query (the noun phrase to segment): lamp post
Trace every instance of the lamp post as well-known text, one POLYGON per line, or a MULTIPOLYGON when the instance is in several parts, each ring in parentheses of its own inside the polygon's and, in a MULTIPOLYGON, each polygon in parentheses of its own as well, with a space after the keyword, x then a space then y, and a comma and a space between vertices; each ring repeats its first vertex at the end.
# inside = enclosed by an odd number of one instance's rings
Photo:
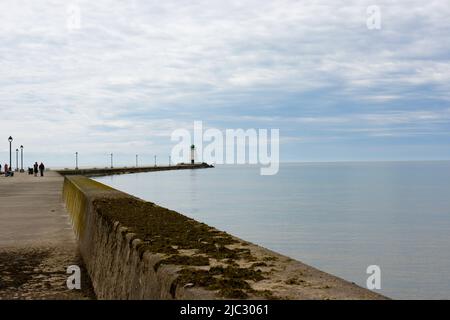
POLYGON ((138 166, 138 154, 136 154, 136 169, 138 166))
POLYGON ((16 167, 15 171, 17 172, 19 171, 18 158, 19 151, 17 147, 16 149, 16 167))
POLYGON ((113 153, 110 154, 111 160, 111 170, 113 167, 113 153))
POLYGON ((155 154, 154 159, 154 165, 156 168, 157 164, 157 157, 155 154))
POLYGON ((169 168, 171 165, 171 156, 169 156, 169 168))
POLYGON ((10 153, 9 151, 10 157, 9 166, 11 169, 12 161, 12 143, 13 139, 11 135, 8 139, 10 146, 9 144, 9 149, 10 153))
POLYGON ((21 152, 21 167, 20 172, 24 172, 23 165, 23 147, 24 149, 23 145, 20 146, 21 152))
POLYGON ((75 153, 76 157, 76 165, 75 170, 78 170, 78 152, 75 153))

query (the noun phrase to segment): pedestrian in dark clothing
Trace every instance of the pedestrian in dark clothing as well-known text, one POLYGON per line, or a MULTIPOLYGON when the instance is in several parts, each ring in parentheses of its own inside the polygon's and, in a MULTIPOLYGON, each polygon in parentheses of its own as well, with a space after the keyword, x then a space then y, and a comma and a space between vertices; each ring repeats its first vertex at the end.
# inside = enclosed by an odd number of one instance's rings
POLYGON ((35 164, 33 166, 34 171, 34 175, 36 178, 38 171, 38 164, 36 161, 35 164))
POLYGON ((44 164, 41 162, 41 164, 39 166, 40 176, 42 177, 44 176, 44 172, 45 168, 44 164))
POLYGON ((14 176, 14 172, 13 172, 11 167, 10 167, 6 164, 5 163, 4 169, 5 177, 10 177, 14 176))

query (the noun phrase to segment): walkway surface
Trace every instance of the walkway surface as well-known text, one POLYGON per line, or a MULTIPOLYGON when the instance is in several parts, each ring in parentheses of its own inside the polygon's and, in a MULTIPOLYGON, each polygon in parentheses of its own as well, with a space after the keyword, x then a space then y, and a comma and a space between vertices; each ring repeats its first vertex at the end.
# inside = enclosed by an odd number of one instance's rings
POLYGON ((62 195, 63 177, 55 172, 46 172, 45 177, 35 177, 26 173, 18 173, 13 177, 0 176, 0 299, 95 299, 89 279, 79 254, 76 241, 67 212, 62 201, 62 195), (66 283, 68 277, 67 270, 70 265, 80 265, 82 286, 81 290, 68 290, 66 283))

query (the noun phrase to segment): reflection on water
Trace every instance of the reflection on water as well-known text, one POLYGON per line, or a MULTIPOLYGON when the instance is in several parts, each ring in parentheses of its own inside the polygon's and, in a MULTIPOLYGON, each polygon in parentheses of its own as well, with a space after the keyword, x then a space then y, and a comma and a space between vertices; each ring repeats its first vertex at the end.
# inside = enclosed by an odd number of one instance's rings
POLYGON ((134 195, 180 212, 245 239, 267 247, 364 286, 367 278, 366 269, 368 265, 380 265, 382 272, 382 293, 394 298, 450 298, 450 249, 450 162, 382 162, 376 163, 325 163, 285 164, 281 166, 279 174, 274 176, 259 176, 259 168, 248 166, 221 166, 213 169, 143 173, 99 178, 97 180, 134 195))

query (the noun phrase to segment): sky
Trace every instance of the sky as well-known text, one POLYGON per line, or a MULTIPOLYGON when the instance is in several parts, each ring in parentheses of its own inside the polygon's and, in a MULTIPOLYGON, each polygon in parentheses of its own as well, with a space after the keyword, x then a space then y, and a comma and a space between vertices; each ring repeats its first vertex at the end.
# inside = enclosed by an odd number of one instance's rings
POLYGON ((114 153, 116 164, 133 165, 137 153, 142 163, 152 163, 156 154, 160 163, 166 162, 175 143, 170 140, 171 132, 181 128, 192 129, 194 121, 203 121, 204 127, 224 129, 251 128, 280 129, 280 161, 450 160, 450 2, 440 0, 381 1, 325 0, 321 1, 265 0, 226 1, 210 0, 58 1, 0 0, 0 163, 7 163, 9 155, 8 137, 13 136, 13 149, 24 145, 25 167, 35 161, 44 161, 49 166, 74 166, 75 152, 79 152, 80 165, 109 165, 109 153, 114 153), (367 22, 373 15, 366 10, 375 4, 379 9, 380 28, 369 28, 367 22))

